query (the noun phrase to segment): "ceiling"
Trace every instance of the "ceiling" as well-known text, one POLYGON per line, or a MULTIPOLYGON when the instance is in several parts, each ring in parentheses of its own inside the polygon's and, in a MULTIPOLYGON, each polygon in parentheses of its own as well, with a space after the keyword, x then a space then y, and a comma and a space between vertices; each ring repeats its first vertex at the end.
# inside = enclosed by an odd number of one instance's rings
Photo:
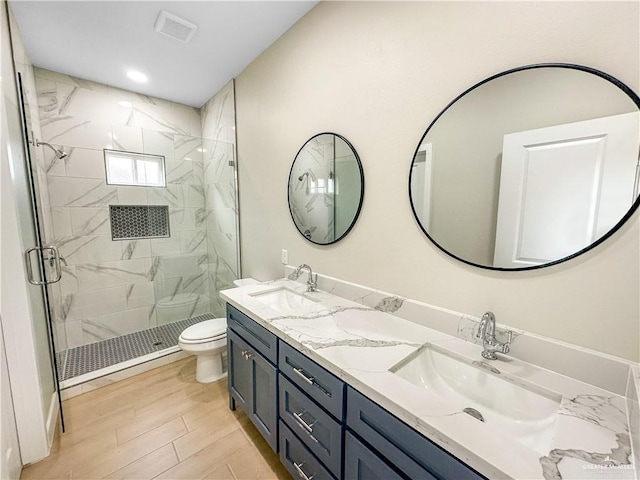
POLYGON ((14 13, 29 56, 35 66, 196 107, 200 107, 231 79, 236 76, 315 5, 317 1, 91 1, 47 1, 13 0, 10 5, 14 13), (198 29, 190 43, 185 43, 157 33, 153 28, 160 10, 165 10, 197 25, 198 29), (125 73, 129 69, 139 70, 148 76, 148 82, 141 84, 128 79, 125 73))

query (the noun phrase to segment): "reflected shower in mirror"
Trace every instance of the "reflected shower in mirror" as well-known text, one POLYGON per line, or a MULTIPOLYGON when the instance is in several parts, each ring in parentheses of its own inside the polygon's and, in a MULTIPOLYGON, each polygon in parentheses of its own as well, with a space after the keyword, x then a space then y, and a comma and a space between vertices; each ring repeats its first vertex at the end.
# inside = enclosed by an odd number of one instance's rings
POLYGON ((308 140, 297 153, 290 172, 288 186, 288 199, 290 212, 294 223, 302 235, 312 243, 324 245, 335 243, 344 237, 354 225, 362 205, 364 190, 364 178, 361 162, 353 146, 343 137, 334 133, 320 133, 308 140))
POLYGON ((587 67, 563 64, 542 64, 522 67, 495 75, 470 88, 448 105, 429 126, 417 147, 410 170, 409 189, 413 212, 424 233, 441 249, 458 260, 477 266, 501 270, 518 270, 536 268, 564 261, 588 250, 610 236, 637 209, 638 189, 637 167, 640 144, 640 99, 624 84, 607 74, 587 67))

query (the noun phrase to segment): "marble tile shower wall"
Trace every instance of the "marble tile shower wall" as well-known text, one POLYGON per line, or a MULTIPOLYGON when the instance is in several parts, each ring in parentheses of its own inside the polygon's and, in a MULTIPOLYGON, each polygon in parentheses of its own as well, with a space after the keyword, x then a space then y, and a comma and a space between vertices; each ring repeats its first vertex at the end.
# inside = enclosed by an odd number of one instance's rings
POLYGON ((225 305, 218 295, 219 291, 232 286, 232 282, 239 277, 239 252, 237 232, 238 201, 237 196, 235 145, 235 109, 234 84, 232 80, 226 85, 202 107, 204 178, 205 190, 207 238, 208 245, 209 279, 208 291, 211 302, 212 313, 217 316, 225 316, 225 305))
POLYGON ((144 329, 175 320, 163 305, 180 294, 192 294, 197 301, 190 313, 196 315, 209 311, 209 268, 200 111, 194 108, 149 97, 37 68, 35 73, 43 140, 64 149, 69 154, 63 161, 49 156, 46 168, 55 241, 65 262, 62 281, 54 287, 59 292, 54 307, 55 321, 64 324, 68 349, 144 329), (164 155, 166 163, 167 188, 156 188, 107 185, 103 154, 103 148, 164 155), (110 232, 109 205, 167 205, 169 209, 171 234, 170 238, 112 241, 110 232))

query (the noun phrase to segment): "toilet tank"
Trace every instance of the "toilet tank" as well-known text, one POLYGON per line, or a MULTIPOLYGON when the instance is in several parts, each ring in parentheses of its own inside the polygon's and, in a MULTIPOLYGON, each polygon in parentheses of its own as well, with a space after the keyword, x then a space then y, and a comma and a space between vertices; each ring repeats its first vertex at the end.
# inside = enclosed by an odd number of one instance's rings
POLYGON ((156 304, 156 321, 158 326, 182 320, 206 313, 209 309, 209 300, 206 296, 194 293, 182 293, 160 299, 156 304))

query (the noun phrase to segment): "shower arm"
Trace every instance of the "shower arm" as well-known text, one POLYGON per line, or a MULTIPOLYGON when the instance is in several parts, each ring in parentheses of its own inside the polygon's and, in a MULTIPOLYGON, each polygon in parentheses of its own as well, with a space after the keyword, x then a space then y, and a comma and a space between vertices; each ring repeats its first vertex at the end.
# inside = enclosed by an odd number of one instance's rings
POLYGON ((68 154, 62 150, 61 150, 46 142, 42 142, 36 139, 35 139, 33 143, 34 147, 46 146, 53 150, 55 154, 58 159, 62 159, 66 157, 68 154))

